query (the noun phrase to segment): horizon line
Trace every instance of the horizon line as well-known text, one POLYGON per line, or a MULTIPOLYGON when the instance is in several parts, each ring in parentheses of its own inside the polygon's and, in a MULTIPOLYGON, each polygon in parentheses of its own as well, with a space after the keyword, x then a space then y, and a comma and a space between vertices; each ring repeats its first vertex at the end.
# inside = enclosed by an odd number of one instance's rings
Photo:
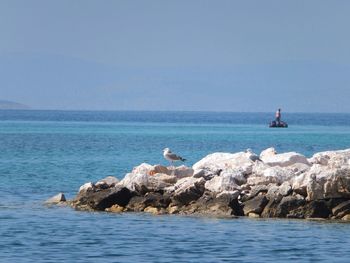
MULTIPOLYGON (((30 108, 26 109, 0 109, 0 111, 50 111, 73 112, 158 112, 181 113, 248 113, 246 114, 253 113, 274 113, 274 111, 240 111, 218 110, 151 110, 141 109, 137 110, 131 109, 117 109, 113 110, 107 109, 43 109, 30 108)), ((294 114, 350 114, 350 112, 322 112, 314 111, 316 112, 288 111, 282 111, 283 113, 294 114)))

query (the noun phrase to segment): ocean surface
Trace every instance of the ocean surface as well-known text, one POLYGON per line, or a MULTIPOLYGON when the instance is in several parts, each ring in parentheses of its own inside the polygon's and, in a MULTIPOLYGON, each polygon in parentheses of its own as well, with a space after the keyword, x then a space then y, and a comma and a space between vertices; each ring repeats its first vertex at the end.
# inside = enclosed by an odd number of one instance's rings
POLYGON ((320 222, 301 220, 250 219, 246 218, 226 219, 191 217, 174 215, 156 216, 140 213, 117 214, 78 212, 66 207, 45 207, 42 202, 59 192, 64 192, 68 198, 72 198, 82 184, 111 175, 121 178, 135 166, 143 162, 167 165, 162 156, 162 149, 168 147, 185 157, 189 166, 211 152, 236 152, 251 148, 255 153, 272 146, 279 152, 296 151, 309 156, 320 151, 350 148, 350 114, 283 114, 283 119, 289 123, 289 129, 270 129, 266 126, 274 114, 260 113, 157 112, 26 111, 0 111, 0 262, 222 262, 350 262, 350 224, 338 222, 320 222))

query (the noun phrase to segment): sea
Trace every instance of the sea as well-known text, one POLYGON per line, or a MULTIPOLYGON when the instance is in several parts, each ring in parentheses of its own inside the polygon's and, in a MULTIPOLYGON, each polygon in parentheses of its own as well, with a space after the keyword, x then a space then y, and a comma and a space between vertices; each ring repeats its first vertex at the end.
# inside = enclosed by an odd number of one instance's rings
POLYGON ((82 184, 109 176, 121 178, 134 167, 144 162, 167 165, 162 155, 163 148, 168 147, 188 160, 184 163, 189 166, 212 152, 239 152, 250 148, 256 153, 273 146, 278 152, 296 151, 310 157, 316 152, 350 148, 350 114, 302 113, 283 113, 283 118, 290 126, 286 129, 267 128, 274 113, 187 112, 87 111, 78 111, 0 110, 0 262, 85 262, 265 262, 350 262, 350 224, 342 222, 278 219, 256 219, 244 218, 228 219, 173 215, 152 215, 144 213, 130 213, 116 214, 101 212, 86 212, 76 211, 68 207, 49 207, 44 205, 44 200, 62 191, 68 199, 73 198, 82 184))

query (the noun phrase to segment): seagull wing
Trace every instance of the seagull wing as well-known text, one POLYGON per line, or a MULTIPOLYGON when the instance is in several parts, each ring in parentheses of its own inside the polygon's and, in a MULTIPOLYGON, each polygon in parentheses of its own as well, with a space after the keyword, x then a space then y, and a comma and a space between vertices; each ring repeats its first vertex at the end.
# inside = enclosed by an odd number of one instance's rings
POLYGON ((175 161, 179 160, 184 161, 186 160, 180 156, 179 156, 174 153, 170 152, 165 155, 169 160, 175 161))

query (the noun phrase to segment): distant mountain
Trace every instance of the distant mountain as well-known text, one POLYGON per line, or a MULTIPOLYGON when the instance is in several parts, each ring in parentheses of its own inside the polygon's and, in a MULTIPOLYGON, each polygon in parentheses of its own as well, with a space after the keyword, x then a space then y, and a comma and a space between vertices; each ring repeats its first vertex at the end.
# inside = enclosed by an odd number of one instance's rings
POLYGON ((21 110, 30 109, 30 107, 26 105, 11 101, 1 100, 0 101, 0 111, 1 109, 6 110, 12 109, 14 110, 16 109, 21 110))

